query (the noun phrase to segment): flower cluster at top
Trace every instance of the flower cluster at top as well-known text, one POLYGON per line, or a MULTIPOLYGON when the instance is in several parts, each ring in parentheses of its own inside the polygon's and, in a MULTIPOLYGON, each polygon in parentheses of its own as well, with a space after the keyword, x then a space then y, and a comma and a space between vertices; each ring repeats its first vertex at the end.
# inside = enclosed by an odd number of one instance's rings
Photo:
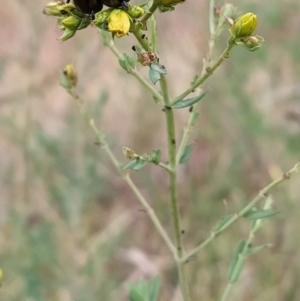
POLYGON ((85 28, 92 24, 101 29, 111 32, 115 36, 119 38, 129 33, 131 24, 134 20, 141 17, 145 13, 143 7, 128 4, 128 9, 120 8, 110 8, 96 13, 91 16, 84 13, 72 3, 65 3, 61 1, 55 1, 47 4, 43 11, 46 15, 58 17, 59 26, 63 33, 59 40, 65 41, 73 37, 77 31, 85 28))

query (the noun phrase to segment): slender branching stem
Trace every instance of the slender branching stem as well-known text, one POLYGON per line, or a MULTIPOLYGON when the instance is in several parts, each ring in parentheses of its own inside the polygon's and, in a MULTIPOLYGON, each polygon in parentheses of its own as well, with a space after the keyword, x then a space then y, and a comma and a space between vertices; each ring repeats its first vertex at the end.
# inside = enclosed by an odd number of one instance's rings
POLYGON ((223 61, 229 57, 229 54, 232 48, 234 47, 235 43, 234 39, 230 39, 226 48, 220 56, 215 63, 213 63, 211 67, 207 67, 205 71, 206 71, 203 75, 192 83, 189 88, 177 97, 174 99, 173 103, 181 100, 191 93, 213 74, 214 71, 220 66, 223 61))
POLYGON ((222 296, 221 301, 226 301, 228 297, 230 292, 231 292, 233 285, 233 283, 228 283, 228 285, 227 285, 225 290, 222 296))
POLYGON ((113 165, 123 178, 127 184, 136 196, 146 212, 153 223, 156 229, 163 239, 173 255, 176 258, 177 255, 175 247, 170 238, 164 229, 156 214, 140 191, 136 186, 132 180, 129 174, 122 175, 120 167, 121 165, 117 159, 114 155, 106 141, 103 133, 99 130, 95 124, 94 119, 90 116, 85 107, 82 100, 79 96, 74 89, 69 89, 68 92, 76 103, 81 114, 84 115, 89 125, 95 134, 97 139, 97 141, 106 153, 113 165))
MULTIPOLYGON (((191 86, 174 100, 173 103, 177 101, 181 100, 193 91, 203 83, 209 77, 213 74, 213 73, 229 55, 229 54, 235 43, 233 40, 229 40, 228 44, 226 48, 214 64, 209 68, 209 62, 210 58, 209 56, 203 65, 202 76, 191 84, 191 86)), ((193 130, 194 125, 198 114, 197 109, 197 104, 195 104, 193 110, 190 115, 186 126, 185 127, 181 141, 178 149, 177 156, 177 165, 181 157, 184 152, 185 148, 188 143, 193 130)), ((211 54, 214 43, 210 43, 209 48, 209 55, 211 54)))
POLYGON ((164 100, 166 121, 167 134, 168 146, 168 155, 170 171, 169 172, 169 177, 171 209, 172 215, 175 240, 177 254, 176 254, 180 285, 184 301, 190 301, 190 295, 187 276, 182 260, 184 253, 181 236, 181 231, 180 216, 178 199, 177 194, 176 171, 176 138, 174 116, 173 110, 170 106, 170 99, 168 86, 166 76, 161 74, 160 84, 164 100))
POLYGON ((157 9, 159 5, 159 0, 153 0, 153 2, 151 6, 148 11, 147 11, 143 17, 140 22, 144 27, 147 21, 154 13, 157 9))
MULTIPOLYGON (((244 263, 243 262, 245 259, 247 255, 247 253, 246 255, 249 246, 252 242, 254 238, 255 237, 254 232, 250 231, 248 238, 241 253, 240 253, 238 257, 238 261, 235 265, 233 272, 232 270, 232 274, 238 273, 237 272, 238 270, 240 265, 244 263)), ((237 282, 230 282, 230 280, 227 284, 223 294, 220 300, 220 301, 224 301, 228 300, 229 295, 232 290, 234 285, 237 282)))
POLYGON ((151 42, 151 46, 153 53, 157 54, 157 27, 156 20, 154 16, 155 15, 152 15, 149 21, 150 28, 151 42))
POLYGON ((197 247, 186 255, 181 261, 187 262, 200 252, 210 243, 218 236, 227 229, 234 223, 242 217, 253 208, 257 204, 266 198, 271 189, 290 178, 292 174, 299 171, 299 162, 296 166, 289 171, 285 173, 279 178, 275 180, 268 185, 260 191, 258 195, 245 207, 238 213, 234 214, 231 218, 218 229, 212 232, 212 234, 197 247))
POLYGON ((153 51, 152 47, 150 46, 146 36, 142 31, 138 25, 132 25, 131 30, 131 31, 136 38, 137 40, 145 51, 153 51))
MULTIPOLYGON (((162 102, 162 95, 145 79, 143 77, 133 66, 132 68, 128 68, 127 72, 136 78, 153 96, 156 100, 158 102, 162 102)), ((124 57, 118 50, 115 46, 113 39, 110 37, 106 36, 104 37, 105 43, 105 45, 110 48, 110 49, 120 61, 124 59, 124 57)), ((103 33, 103 35, 108 35, 107 33, 103 33)))

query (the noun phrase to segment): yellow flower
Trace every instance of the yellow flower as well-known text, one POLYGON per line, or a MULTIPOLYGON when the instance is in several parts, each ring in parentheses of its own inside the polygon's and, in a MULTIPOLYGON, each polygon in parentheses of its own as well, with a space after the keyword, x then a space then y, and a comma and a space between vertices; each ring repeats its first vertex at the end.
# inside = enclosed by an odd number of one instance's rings
POLYGON ((113 33, 119 38, 123 36, 128 34, 130 27, 130 18, 128 14, 124 11, 119 9, 113 9, 108 18, 108 30, 113 33))
POLYGON ((258 21, 257 20, 257 16, 252 13, 247 13, 238 18, 233 24, 231 28, 231 32, 233 36, 237 38, 241 38, 249 36, 253 33, 257 26, 258 21))
POLYGON ((73 64, 69 63, 71 64, 67 64, 61 75, 61 83, 65 88, 69 88, 68 89, 76 86, 78 78, 77 73, 76 67, 73 64))

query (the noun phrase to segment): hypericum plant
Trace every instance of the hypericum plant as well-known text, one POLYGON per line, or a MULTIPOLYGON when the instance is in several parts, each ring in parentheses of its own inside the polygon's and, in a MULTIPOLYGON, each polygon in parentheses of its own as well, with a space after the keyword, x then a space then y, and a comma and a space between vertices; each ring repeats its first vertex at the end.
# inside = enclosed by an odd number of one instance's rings
MULTIPOLYGON (((118 60, 121 67, 129 74, 136 78, 153 97, 159 110, 163 109, 165 116, 168 147, 168 163, 162 163, 161 158, 161 149, 155 149, 146 154, 138 154, 132 149, 124 147, 123 152, 125 157, 131 161, 127 164, 121 164, 116 158, 106 140, 104 132, 98 129, 93 119, 87 111, 82 100, 76 91, 77 77, 77 71, 72 64, 67 65, 61 75, 61 84, 76 102, 81 112, 86 118, 98 141, 121 176, 131 189, 149 216, 153 224, 172 254, 177 267, 180 287, 184 301, 199 300, 200 296, 196 298, 191 298, 190 291, 190 283, 186 271, 186 263, 194 259, 198 253, 203 251, 205 247, 240 218, 246 218, 252 220, 252 227, 247 239, 242 241, 238 245, 228 272, 228 284, 220 300, 227 300, 233 284, 238 281, 245 259, 249 256, 269 246, 251 247, 256 232, 263 226, 266 219, 278 213, 272 209, 272 199, 268 195, 270 190, 300 170, 300 163, 264 188, 260 191, 256 197, 237 213, 223 217, 211 231, 209 236, 200 244, 190 251, 185 252, 181 236, 181 222, 177 192, 177 171, 178 165, 186 162, 190 156, 194 145, 189 141, 198 116, 198 102, 206 95, 205 82, 229 55, 233 47, 241 45, 250 51, 256 51, 261 47, 265 39, 254 34, 258 21, 257 16, 250 12, 238 17, 236 8, 232 4, 227 4, 222 7, 216 7, 213 0, 210 0, 209 11, 209 24, 210 34, 208 54, 204 60, 202 71, 199 75, 195 76, 189 87, 179 95, 173 98, 169 94, 171 84, 168 79, 167 69, 161 62, 157 52, 156 25, 154 13, 158 10, 162 12, 171 12, 176 8, 180 9, 179 3, 184 3, 184 0, 150 0, 145 4, 136 6, 129 3, 101 10, 101 0, 93 1, 86 0, 67 3, 62 1, 50 2, 44 9, 44 14, 57 17, 59 26, 63 33, 60 38, 63 42, 74 36, 77 31, 83 29, 92 24, 100 30, 105 45, 109 47, 118 60), (167 171, 169 178, 170 205, 174 232, 174 237, 170 236, 145 198, 130 177, 130 170, 141 170, 147 163, 152 163, 167 171), (176 140, 174 110, 190 107, 190 114, 179 145, 176 140), (127 34, 136 37, 136 44, 133 48, 135 52, 135 57, 120 53, 114 43, 114 38, 126 38, 127 34), (211 57, 216 39, 220 36, 224 29, 229 29, 230 34, 227 45, 219 57, 215 59, 211 57), (141 75, 138 69, 144 67, 148 68, 149 72, 148 80, 141 75), (88 15, 79 8, 98 2, 97 10, 93 11, 92 6, 87 6, 88 15), (196 96, 188 97, 191 93, 196 91, 196 96), (265 200, 264 204, 259 209, 258 204, 265 200), (154 85, 158 83, 159 89, 154 85)), ((129 286, 129 301, 156 301, 158 294, 159 284, 158 280, 154 280, 149 283, 143 281, 129 286)))

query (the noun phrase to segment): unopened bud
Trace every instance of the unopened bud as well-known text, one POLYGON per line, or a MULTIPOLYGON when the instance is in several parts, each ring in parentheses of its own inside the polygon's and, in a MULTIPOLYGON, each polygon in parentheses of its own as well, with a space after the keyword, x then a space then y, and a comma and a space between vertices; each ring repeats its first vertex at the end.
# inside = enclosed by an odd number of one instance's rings
POLYGON ((67 17, 62 20, 61 21, 61 25, 65 26, 63 27, 65 28, 72 29, 70 30, 74 30, 76 31, 80 25, 81 21, 79 18, 72 15, 71 15, 67 17))
POLYGON ((252 52, 257 50, 262 47, 264 40, 262 37, 258 36, 250 36, 240 39, 240 42, 237 43, 240 44, 246 48, 247 50, 252 51, 252 52))
POLYGON ((78 78, 77 75, 77 71, 74 65, 70 63, 71 64, 67 64, 63 72, 63 74, 68 82, 69 87, 75 87, 77 83, 78 78))
POLYGON ((143 8, 139 6, 133 5, 129 5, 129 8, 127 12, 130 17, 135 18, 139 18, 144 15, 145 12, 143 8))
POLYGON ((236 20, 235 21, 231 28, 231 32, 234 37, 237 38, 241 38, 249 36, 253 33, 257 26, 258 21, 256 15, 255 15, 252 13, 248 13, 243 15, 236 20))
POLYGON ((62 4, 65 4, 61 1, 52 1, 54 2, 49 2, 44 8, 43 13, 46 15, 50 16, 54 16, 58 17, 62 16, 61 12, 59 8, 62 4))
POLYGON ((125 157, 130 160, 137 159, 139 159, 140 156, 136 154, 133 150, 127 147, 123 147, 122 149, 124 157, 125 157))
POLYGON ((59 38, 61 41, 65 41, 71 38, 76 34, 76 30, 73 30, 66 28, 63 33, 63 35, 59 38))
POLYGON ((96 25, 95 26, 99 27, 103 24, 108 20, 108 17, 111 12, 111 10, 104 10, 102 11, 101 11, 95 14, 95 18, 92 22, 96 25))

